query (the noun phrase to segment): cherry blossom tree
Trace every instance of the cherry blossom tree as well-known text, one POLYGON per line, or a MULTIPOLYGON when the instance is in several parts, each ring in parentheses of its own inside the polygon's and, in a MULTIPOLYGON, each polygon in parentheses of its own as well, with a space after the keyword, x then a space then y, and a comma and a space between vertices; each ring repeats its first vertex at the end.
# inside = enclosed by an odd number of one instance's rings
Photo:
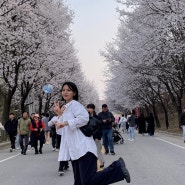
POLYGON ((167 92, 179 116, 182 108, 182 100, 184 93, 184 64, 185 66, 184 57, 184 35, 185 31, 184 28, 185 2, 176 0, 167 1, 167 0, 162 1, 158 0, 143 0, 139 1, 129 0, 120 0, 121 5, 130 7, 126 10, 125 8, 119 10, 121 25, 120 25, 116 39, 110 44, 108 46, 103 54, 109 66, 109 71, 111 74, 109 81, 109 86, 108 91, 116 91, 117 93, 116 97, 111 95, 117 101, 121 99, 126 101, 122 102, 123 105, 127 107, 142 103, 147 100, 148 94, 148 88, 152 90, 157 98, 157 101, 162 102, 161 95, 167 92), (156 84, 162 84, 162 88, 159 93, 157 89, 158 85, 156 84), (154 82, 147 85, 146 81, 154 82), (145 94, 144 95, 142 89, 144 89, 145 94))
POLYGON ((5 86, 4 96, 5 100, 3 111, 3 122, 8 119, 9 112, 12 105, 18 105, 22 112, 25 110, 29 103, 33 103, 37 106, 35 110, 40 113, 43 111, 48 111, 55 99, 59 99, 61 84, 65 81, 73 81, 78 84, 80 84, 80 89, 82 90, 81 99, 84 103, 88 102, 92 99, 96 99, 98 92, 90 93, 90 88, 91 84, 87 82, 81 70, 80 64, 76 56, 76 52, 74 48, 74 43, 71 37, 70 23, 72 23, 73 13, 64 3, 62 0, 50 0, 46 1, 36 0, 13 0, 11 1, 2 1, 0 5, 0 40, 1 44, 0 57, 0 83, 5 86), (43 86, 48 83, 51 83, 54 87, 54 91, 50 94, 43 93, 43 86), (28 98, 29 96, 33 97, 32 102, 28 98), (87 88, 89 91, 83 90, 87 88), (93 95, 91 98, 89 94, 93 95))

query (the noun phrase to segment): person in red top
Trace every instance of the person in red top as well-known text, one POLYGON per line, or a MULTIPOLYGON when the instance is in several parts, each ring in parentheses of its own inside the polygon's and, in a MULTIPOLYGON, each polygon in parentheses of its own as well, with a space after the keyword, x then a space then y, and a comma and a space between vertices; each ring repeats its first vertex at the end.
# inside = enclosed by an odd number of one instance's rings
POLYGON ((34 149, 35 147, 35 154, 39 154, 38 153, 42 154, 42 149, 45 139, 45 135, 44 130, 45 126, 43 122, 39 119, 39 115, 37 114, 35 114, 34 117, 33 121, 30 125, 31 134, 30 138, 31 137, 33 144, 34 149), (40 147, 38 151, 38 148, 38 140, 40 140, 40 147))

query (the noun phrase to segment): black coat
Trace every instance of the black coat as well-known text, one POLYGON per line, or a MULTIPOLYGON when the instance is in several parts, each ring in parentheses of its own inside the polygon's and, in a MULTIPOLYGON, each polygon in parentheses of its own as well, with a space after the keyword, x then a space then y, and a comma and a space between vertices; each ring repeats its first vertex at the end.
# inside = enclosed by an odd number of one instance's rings
MULTIPOLYGON (((96 139, 101 140, 102 136, 102 125, 101 120, 98 125, 98 127, 96 131, 93 135, 94 141, 96 139)), ((100 120, 98 116, 95 114, 92 116, 94 117, 98 120, 100 120)))
POLYGON ((14 120, 9 120, 5 123, 4 127, 7 133, 10 135, 16 136, 17 135, 17 131, 18 123, 17 119, 12 119, 14 120))
POLYGON ((137 120, 138 130, 139 134, 140 134, 146 133, 146 128, 145 117, 144 116, 140 116, 140 118, 139 116, 137 120))
POLYGON ((180 125, 184 125, 185 127, 185 112, 183 112, 180 117, 180 125))
POLYGON ((150 115, 151 116, 147 116, 146 119, 147 124, 148 122, 147 130, 148 134, 152 136, 153 135, 154 135, 155 130, 154 117, 150 115))

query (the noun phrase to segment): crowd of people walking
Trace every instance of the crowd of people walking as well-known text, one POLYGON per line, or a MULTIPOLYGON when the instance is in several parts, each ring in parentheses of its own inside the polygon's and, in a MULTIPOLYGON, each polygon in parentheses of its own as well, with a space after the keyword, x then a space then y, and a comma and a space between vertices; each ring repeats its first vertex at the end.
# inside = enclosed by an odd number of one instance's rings
POLYGON ((52 151, 59 150, 58 160, 59 162, 59 169, 58 171, 59 175, 63 175, 65 170, 69 169, 69 161, 71 161, 74 177, 74 185, 109 184, 120 181, 125 179, 129 184, 130 180, 130 175, 126 167, 124 160, 121 158, 115 161, 107 167, 105 167, 105 162, 104 155, 102 152, 102 145, 101 141, 103 140, 103 144, 105 149, 105 154, 115 155, 112 128, 115 118, 108 108, 106 104, 102 104, 102 111, 96 115, 94 104, 90 103, 85 107, 78 102, 78 88, 73 82, 67 82, 63 84, 61 91, 63 103, 59 102, 55 102, 53 110, 53 114, 44 114, 40 115, 36 113, 33 113, 29 116, 28 112, 23 112, 22 116, 16 119, 14 113, 10 113, 9 118, 5 124, 0 127, 5 130, 9 136, 11 144, 10 148, 10 152, 14 152, 16 149, 16 138, 18 140, 22 155, 27 155, 28 145, 35 151, 35 155, 44 153, 43 148, 44 144, 51 144, 54 150, 52 151), (84 135, 79 128, 87 124, 91 116, 96 119, 98 123, 96 130, 90 137, 84 135), (99 160, 100 165, 101 171, 97 171, 97 160, 99 160))
POLYGON ((119 119, 119 123, 117 123, 121 126, 118 126, 122 129, 123 133, 129 133, 129 137, 128 140, 133 141, 135 140, 135 134, 134 130, 137 129, 139 134, 144 135, 154 136, 155 129, 154 118, 152 113, 150 111, 145 118, 144 113, 142 113, 137 117, 135 114, 135 110, 133 109, 130 115, 129 113, 125 115, 123 114, 121 118, 119 119))
POLYGON ((51 144, 54 151, 59 151, 58 159, 59 163, 59 169, 58 171, 59 175, 63 175, 65 170, 69 169, 69 161, 71 161, 74 175, 74 185, 109 184, 125 179, 129 184, 130 180, 130 175, 126 167, 124 160, 120 158, 107 167, 105 169, 105 162, 104 155, 110 154, 115 155, 114 145, 113 126, 117 123, 124 133, 129 133, 129 137, 128 140, 133 141, 135 140, 135 128, 137 128, 139 134, 143 135, 147 134, 151 136, 154 135, 154 119, 152 113, 151 113, 145 117, 143 113, 138 117, 134 116, 136 111, 132 110, 131 114, 124 115, 119 119, 115 118, 113 114, 109 110, 107 104, 103 104, 101 112, 96 114, 94 104, 90 103, 85 107, 78 102, 78 88, 73 82, 67 82, 63 84, 61 91, 62 97, 62 101, 54 102, 53 114, 44 113, 40 116, 39 114, 33 113, 29 116, 28 112, 25 111, 19 119, 16 119, 14 114, 10 113, 8 121, 4 125, 0 125, 0 129, 5 129, 9 136, 11 144, 10 151, 11 152, 15 151, 16 147, 16 138, 18 138, 22 156, 27 154, 28 144, 35 150, 35 154, 42 154, 44 144, 51 144), (84 135, 79 128, 87 125, 90 117, 92 117, 99 121, 96 130, 90 138, 84 135), (101 171, 97 171, 97 159, 99 160, 101 171), (104 146, 105 152, 103 155, 102 151, 102 145, 104 146))

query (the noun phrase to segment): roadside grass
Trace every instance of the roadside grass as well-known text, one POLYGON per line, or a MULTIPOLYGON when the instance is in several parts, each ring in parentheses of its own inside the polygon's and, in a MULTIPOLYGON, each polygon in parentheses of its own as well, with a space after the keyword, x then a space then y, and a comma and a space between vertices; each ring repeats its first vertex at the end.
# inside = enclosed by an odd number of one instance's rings
POLYGON ((172 133, 182 134, 182 128, 180 127, 179 126, 178 116, 177 113, 171 113, 173 114, 169 114, 169 128, 167 129, 165 122, 164 114, 159 114, 160 124, 161 122, 161 128, 156 127, 156 129, 155 127, 156 131, 163 131, 167 132, 172 133))

